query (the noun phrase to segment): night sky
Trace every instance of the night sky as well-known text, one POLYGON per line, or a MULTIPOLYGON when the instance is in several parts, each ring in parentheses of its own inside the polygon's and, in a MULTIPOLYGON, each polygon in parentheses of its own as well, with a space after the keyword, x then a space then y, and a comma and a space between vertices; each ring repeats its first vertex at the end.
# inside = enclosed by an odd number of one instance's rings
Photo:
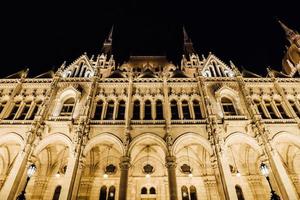
POLYGON ((0 77, 4 77, 25 68, 30 68, 30 77, 52 69, 57 69, 64 61, 71 62, 85 52, 89 55, 97 55, 100 51, 104 40, 113 24, 115 28, 113 36, 113 52, 117 63, 121 63, 132 55, 166 55, 174 64, 179 63, 182 55, 182 26, 184 25, 194 44, 195 49, 199 55, 203 54, 207 56, 210 51, 228 64, 231 59, 238 67, 242 67, 259 74, 265 75, 267 66, 280 70, 283 53, 288 42, 283 31, 275 19, 280 19, 290 27, 300 32, 300 15, 296 1, 267 2, 247 3, 241 0, 239 3, 210 1, 183 1, 179 3, 164 0, 146 0, 116 1, 108 0, 95 3, 84 1, 77 3, 47 3, 43 1, 37 2, 24 1, 23 3, 13 2, 8 5, 2 5, 0 14, 1 30, 0 44, 1 56, 1 65, 0 77))

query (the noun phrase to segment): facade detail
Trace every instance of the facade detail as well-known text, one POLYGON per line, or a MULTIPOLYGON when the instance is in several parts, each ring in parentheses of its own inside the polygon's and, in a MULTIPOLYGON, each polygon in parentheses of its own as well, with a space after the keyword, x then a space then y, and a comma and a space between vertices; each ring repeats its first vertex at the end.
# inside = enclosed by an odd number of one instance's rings
POLYGON ((87 200, 91 199, 110 200, 187 200, 208 199, 212 200, 225 199, 239 200, 248 199, 270 199, 271 189, 267 180, 260 171, 262 164, 268 168, 270 172, 268 179, 275 193, 283 199, 300 200, 300 35, 280 22, 290 44, 283 58, 283 72, 278 72, 269 68, 266 78, 245 70, 240 71, 231 61, 229 66, 212 53, 205 57, 197 54, 185 29, 183 30, 184 42, 184 50, 180 68, 174 65, 162 56, 131 56, 127 62, 117 67, 112 52, 113 28, 105 41, 101 53, 96 57, 91 58, 84 54, 70 64, 63 63, 56 72, 48 72, 35 77, 28 77, 28 70, 22 71, 0 80, 0 199, 15 199, 22 193, 27 199, 62 200, 72 199, 87 200))

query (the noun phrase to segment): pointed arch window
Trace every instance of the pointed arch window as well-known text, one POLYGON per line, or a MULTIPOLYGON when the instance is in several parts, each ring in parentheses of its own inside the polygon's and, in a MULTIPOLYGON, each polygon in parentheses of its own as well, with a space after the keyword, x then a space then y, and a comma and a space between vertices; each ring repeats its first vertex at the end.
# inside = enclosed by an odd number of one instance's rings
POLYGON ((286 119, 291 118, 287 115, 286 111, 283 106, 281 101, 279 100, 275 100, 275 105, 277 108, 281 116, 281 118, 286 119))
POLYGON ((60 116, 71 116, 74 110, 75 106, 75 99, 72 97, 64 101, 60 114, 60 116))
POLYGON ((150 190, 150 194, 156 194, 156 189, 153 187, 151 187, 150 190))
POLYGON ((133 115, 132 119, 135 120, 139 120, 140 118, 140 101, 139 100, 135 100, 134 102, 133 111, 133 115))
POLYGON ((100 190, 100 195, 99 200, 106 200, 107 194, 107 187, 106 186, 102 186, 100 190))
POLYGON ((267 110, 269 114, 272 119, 277 119, 280 117, 278 117, 274 108, 272 105, 270 100, 265 100, 264 102, 267 110))
POLYGON ((179 119, 178 108, 177 101, 176 100, 172 100, 171 103, 171 119, 174 120, 178 120, 179 119))
POLYGON ((144 116, 144 120, 151 120, 152 119, 152 115, 151 102, 150 100, 146 100, 145 103, 145 109, 144 116))
POLYGON ((100 100, 96 103, 96 106, 95 111, 93 119, 97 120, 101 120, 103 109, 103 102, 104 101, 100 100))
POLYGON ((182 200, 189 200, 189 195, 188 188, 186 186, 182 186, 181 188, 182 200))
POLYGON ((289 102, 292 108, 298 117, 300 117, 300 110, 298 106, 297 106, 295 101, 291 100, 289 100, 289 102))
POLYGON ((61 191, 62 186, 61 188, 61 186, 57 186, 55 189, 54 194, 52 200, 59 200, 60 195, 61 191))
POLYGON ((141 194, 147 194, 147 188, 145 187, 144 186, 141 190, 141 194))
POLYGON ((225 116, 230 116, 237 115, 237 113, 233 103, 230 99, 226 97, 222 97, 221 102, 223 111, 225 116))
POLYGON ((106 115, 105 120, 113 120, 114 108, 114 101, 110 100, 107 105, 106 115))
POLYGON ((116 190, 114 186, 110 186, 108 194, 107 200, 115 200, 115 194, 116 190))
POLYGON ((32 105, 33 107, 31 114, 30 112, 28 118, 29 120, 33 120, 34 118, 37 114, 40 107, 42 103, 42 101, 37 101, 32 105))
POLYGON ((9 115, 6 119, 10 120, 14 119, 17 114, 20 107, 21 106, 21 102, 15 102, 13 107, 9 115))
POLYGON ((125 118, 125 111, 126 105, 124 100, 121 100, 119 103, 118 111, 117 118, 119 120, 124 120, 125 118))
POLYGON ((183 119, 191 119, 191 117, 189 107, 188 101, 184 100, 183 102, 182 100, 182 107, 183 119))
POLYGON ((245 200, 241 187, 238 185, 236 185, 235 188, 238 200, 245 200))
POLYGON ((257 109, 259 113, 263 119, 267 119, 268 118, 265 113, 262 106, 261 102, 259 100, 255 99, 254 101, 254 105, 255 104, 257 109))
POLYGON ((196 119, 202 119, 202 117, 200 103, 198 100, 193 100, 193 107, 195 118, 196 119))
POLYGON ((156 103, 156 119, 159 120, 160 120, 164 119, 163 114, 163 105, 161 100, 157 100, 156 103))
POLYGON ((23 110, 19 111, 21 112, 17 118, 15 119, 24 120, 25 120, 27 114, 30 109, 32 103, 31 101, 29 102, 25 102, 25 104, 23 104, 23 108, 19 108, 23 110))
POLYGON ((191 187, 190 185, 190 200, 197 200, 197 192, 196 187, 192 185, 191 187))

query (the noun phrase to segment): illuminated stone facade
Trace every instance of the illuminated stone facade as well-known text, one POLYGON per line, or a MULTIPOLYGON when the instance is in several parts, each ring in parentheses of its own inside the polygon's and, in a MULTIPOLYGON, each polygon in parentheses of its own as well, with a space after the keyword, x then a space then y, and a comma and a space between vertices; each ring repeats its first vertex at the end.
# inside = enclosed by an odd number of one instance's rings
POLYGON ((284 72, 279 72, 269 69, 267 77, 262 77, 248 71, 241 71, 231 62, 229 66, 212 54, 200 57, 194 50, 190 39, 184 30, 184 54, 180 67, 176 67, 164 57, 152 56, 138 56, 132 57, 120 66, 116 66, 111 52, 112 32, 106 40, 100 55, 94 58, 83 55, 69 65, 64 64, 55 72, 49 72, 30 79, 25 71, 0 79, 0 199, 15 199, 25 187, 28 167, 34 164, 37 170, 29 180, 25 195, 29 199, 82 199, 119 200, 152 199, 162 200, 229 199, 268 199, 270 195, 270 188, 266 179, 260 172, 260 166, 263 162, 269 167, 271 185, 282 199, 299 200, 300 189, 300 84, 299 73, 300 69, 299 54, 299 35, 282 25, 288 34, 292 49, 287 51, 284 62, 284 72))

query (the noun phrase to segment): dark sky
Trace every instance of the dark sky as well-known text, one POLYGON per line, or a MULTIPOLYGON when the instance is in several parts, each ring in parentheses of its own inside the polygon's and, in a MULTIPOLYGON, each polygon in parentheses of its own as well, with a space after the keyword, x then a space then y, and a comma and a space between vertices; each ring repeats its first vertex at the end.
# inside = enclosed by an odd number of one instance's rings
POLYGON ((114 23, 115 28, 114 35, 114 56, 120 64, 131 55, 167 55, 174 63, 178 63, 182 54, 182 25, 185 25, 186 29, 193 41, 197 52, 206 56, 211 51, 228 64, 230 59, 239 67, 243 67, 260 74, 265 74, 265 69, 268 65, 275 69, 281 70, 281 59, 287 42, 284 34, 276 20, 276 16, 292 28, 300 31, 300 16, 297 1, 289 1, 269 2, 263 1, 248 3, 244 1, 235 2, 225 1, 185 1, 179 2, 163 0, 140 0, 122 1, 108 0, 95 3, 86 1, 63 3, 48 3, 44 1, 36 2, 24 1, 24 3, 14 2, 1 7, 0 17, 1 27, 0 47, 1 53, 1 65, 0 78, 28 67, 32 76, 52 69, 56 69, 66 60, 68 64, 85 52, 90 56, 94 54, 97 55, 101 49, 103 41, 114 23))

